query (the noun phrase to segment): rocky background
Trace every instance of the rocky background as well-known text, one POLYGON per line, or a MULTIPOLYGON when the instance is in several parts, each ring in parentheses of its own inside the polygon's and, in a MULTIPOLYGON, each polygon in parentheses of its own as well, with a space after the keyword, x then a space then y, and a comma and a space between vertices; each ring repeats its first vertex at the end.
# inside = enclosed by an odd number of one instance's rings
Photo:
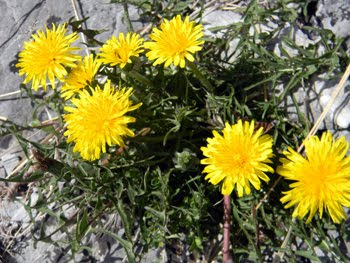
MULTIPOLYGON (((77 13, 80 18, 89 17, 84 26, 90 29, 108 29, 98 36, 98 40, 104 41, 112 35, 127 31, 127 24, 124 18, 123 6, 119 4, 111 4, 106 0, 79 0, 75 1, 65 0, 0 0, 0 118, 10 120, 20 124, 30 123, 34 107, 27 96, 20 93, 19 88, 22 78, 18 76, 15 65, 24 41, 28 40, 36 30, 52 23, 62 23, 67 21, 77 13), (72 3, 76 3, 75 8, 72 3)), ((65 251, 57 247, 41 242, 35 245, 31 238, 30 219, 21 203, 7 200, 3 197, 9 190, 9 185, 0 183, 0 192, 6 192, 0 200, 0 261, 11 262, 65 262, 65 251), (7 251, 6 246, 12 248, 7 251)), ((302 22, 314 26, 332 30, 337 36, 345 39, 344 45, 349 54, 350 40, 350 0, 310 0, 308 8, 308 13, 302 22)), ((340 79, 327 79, 327 75, 323 74, 315 77, 312 86, 300 87, 295 94, 302 112, 315 119, 319 116, 322 109, 328 102, 331 94, 340 79)), ((322 127, 336 131, 350 139, 349 127, 350 123, 349 84, 337 100, 324 122, 322 127)), ((97 242, 93 241, 95 251, 91 256, 83 253, 77 257, 77 261, 92 262, 126 262, 126 258, 122 248, 110 239, 104 237, 97 242)), ((22 159, 21 149, 15 139, 11 136, 0 137, 0 177, 8 177, 22 159)), ((220 8, 225 1, 210 1, 202 20, 206 29, 217 26, 224 25, 240 21, 241 14, 220 8)), ((273 50, 279 55, 279 40, 282 35, 292 32, 295 40, 299 46, 305 47, 317 40, 301 30, 301 25, 289 25, 277 38, 273 50)), ((140 19, 139 10, 129 5, 129 14, 135 31, 142 30, 148 24, 140 19)), ((144 262, 152 262, 158 259, 158 262, 172 261, 163 248, 148 254, 144 262)), ((105 218, 110 224, 114 224, 117 233, 121 234, 120 223, 116 217, 105 218)), ((39 115, 41 120, 46 120, 52 117, 49 111, 43 109, 39 115)), ((25 135, 37 140, 42 139, 44 135, 40 133, 29 132, 25 135)), ((297 121, 296 111, 290 108, 288 117, 293 121, 297 121)), ((230 48, 234 53, 238 40, 233 40, 230 44, 230 48)), ((263 30, 269 31, 275 27, 272 23, 263 30)), ((35 203, 35 188, 30 199, 35 203)), ((244 6, 245 1, 234 1, 244 6)), ((288 101, 284 106, 288 108, 288 101)), ((49 226, 50 220, 46 219, 49 226)), ((294 50, 288 50, 293 54, 294 50)))

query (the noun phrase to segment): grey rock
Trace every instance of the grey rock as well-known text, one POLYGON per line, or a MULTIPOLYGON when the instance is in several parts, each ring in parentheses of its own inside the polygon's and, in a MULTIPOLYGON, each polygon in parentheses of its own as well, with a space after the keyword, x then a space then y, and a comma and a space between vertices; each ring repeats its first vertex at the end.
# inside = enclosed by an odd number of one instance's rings
MULTIPOLYGON (((302 114, 307 118, 315 122, 329 101, 341 77, 335 77, 325 73, 312 77, 308 84, 298 88, 293 94, 297 101, 298 106, 302 114)), ((312 20, 313 26, 323 28, 330 29, 336 36, 348 38, 350 35, 350 1, 319 0, 317 6, 316 17, 312 20)), ((327 129, 339 136, 346 136, 348 140, 350 137, 349 132, 340 130, 350 128, 349 83, 348 81, 345 88, 336 99, 322 124, 319 129, 327 129)), ((292 38, 298 46, 305 48, 319 41, 320 37, 311 36, 306 34, 302 31, 294 26, 287 26, 280 34, 288 35, 292 34, 292 38)), ((287 98, 283 106, 286 108, 287 116, 292 122, 300 122, 295 106, 291 98, 287 98)), ((298 55, 298 51, 285 46, 284 43, 279 41, 274 50, 277 55, 281 55, 281 46, 285 49, 290 56, 294 56, 298 55)), ((325 54, 325 49, 323 45, 319 45, 317 52, 319 56, 325 54)), ((346 43, 350 44, 349 38, 346 43)), ((281 85, 281 91, 284 85, 281 85)), ((347 44, 348 50, 350 46, 347 44)))
POLYGON ((222 33, 216 33, 212 32, 212 29, 219 27, 227 26, 232 24, 240 22, 242 18, 242 14, 231 11, 216 10, 214 11, 206 10, 203 15, 202 18, 202 22, 204 29, 205 34, 213 36, 218 37, 222 36, 222 33))
POLYGON ((149 251, 142 260, 141 262, 146 263, 150 262, 155 263, 163 263, 168 262, 168 260, 165 246, 164 246, 157 249, 149 251))
POLYGON ((294 57, 300 54, 298 50, 295 48, 291 47, 285 43, 282 39, 284 38, 282 37, 290 37, 293 42, 298 46, 303 48, 307 48, 310 44, 315 44, 316 40, 312 40, 305 34, 296 25, 292 25, 288 23, 287 22, 283 29, 279 32, 274 41, 275 44, 274 51, 275 54, 281 57, 287 57, 282 53, 282 49, 286 51, 290 57, 294 57))
POLYGON ((114 239, 109 236, 105 235, 101 237, 96 238, 96 236, 91 238, 90 240, 92 247, 93 252, 92 256, 101 262, 121 262, 125 259, 127 258, 124 250, 122 246, 118 243, 116 243, 114 239))
MULTIPOLYGON (((57 262, 58 258, 62 258, 63 262, 68 262, 66 255, 60 247, 57 247, 52 244, 40 241, 36 243, 28 236, 22 238, 21 242, 17 243, 14 247, 12 252, 13 258, 12 257, 13 262, 21 263, 34 262, 57 262)), ((53 231, 58 227, 51 222, 48 222, 45 226, 48 231, 51 232, 53 231)), ((58 240, 63 238, 65 235, 59 232, 52 236, 52 240, 58 240)))
MULTIPOLYGON (((2 166, 0 166, 0 178, 5 178, 6 176, 6 171, 4 167, 2 166)), ((1 184, 0 182, 0 185, 6 184, 2 182, 1 184)))
MULTIPOLYGON (((17 75, 17 69, 15 65, 17 62, 17 56, 23 46, 23 42, 29 40, 32 33, 39 28, 42 28, 46 23, 55 22, 62 22, 72 15, 71 11, 63 1, 30 1, 0 1, 0 16, 5 22, 1 23, 0 34, 0 58, 2 70, 0 72, 1 85, 0 94, 17 91, 19 90, 19 85, 23 79, 17 75), (55 12, 49 10, 56 10, 55 12)), ((30 100, 27 96, 21 96, 18 94, 0 99, 0 109, 1 115, 6 117, 11 120, 21 124, 28 123, 31 119, 31 114, 33 110, 30 100)))
MULTIPOLYGON (((231 11, 215 10, 210 11, 204 11, 202 18, 202 22, 205 34, 214 38, 223 38, 223 31, 213 31, 214 28, 228 26, 232 24, 240 22, 242 18, 242 14, 231 11)), ((238 56, 240 52, 237 48, 239 41, 238 37, 229 42, 229 47, 227 53, 231 57, 229 62, 233 62, 238 56)))
POLYGON ((1 217, 3 222, 4 222, 10 223, 11 226, 14 222, 21 223, 29 223, 30 219, 28 214, 24 207, 21 203, 8 200, 3 200, 2 202, 1 200, 0 217, 1 217))
MULTIPOLYGON (((124 12, 122 5, 118 4, 110 4, 109 1, 96 1, 82 0, 81 3, 81 12, 83 17, 89 17, 86 23, 88 29, 96 29, 100 30, 103 29, 108 31, 102 33, 97 36, 97 40, 104 42, 113 35, 116 36, 121 32, 128 32, 128 27, 124 12)), ((138 9, 131 5, 128 5, 128 10, 134 31, 140 31, 145 25, 141 22, 138 9)))
MULTIPOLYGON (((320 115, 322 111, 329 101, 341 77, 336 78, 332 78, 325 73, 312 78, 309 85, 301 87, 294 92, 294 95, 297 101, 299 109, 303 115, 314 122, 315 122, 320 115)), ((349 98, 350 100, 349 86, 350 82, 347 82, 347 86, 336 99, 325 119, 319 129, 327 129, 334 131, 341 129, 347 129, 350 125, 350 111, 349 98)), ((295 105, 290 97, 288 97, 284 105, 287 111, 288 117, 292 122, 300 122, 295 105)), ((349 136, 348 133, 345 135, 349 136)))
MULTIPOLYGON (((270 42, 271 47, 278 56, 285 57, 282 53, 282 48, 287 52, 290 57, 293 57, 299 55, 299 51, 295 48, 289 46, 281 39, 288 35, 299 47, 306 48, 311 44, 316 44, 314 43, 320 39, 312 39, 295 25, 288 24, 287 22, 283 29, 273 35, 274 40, 270 42)), ((243 14, 231 11, 216 10, 212 11, 209 10, 204 12, 202 19, 205 34, 214 38, 223 38, 223 31, 213 31, 213 29, 227 26, 242 22, 243 14)), ((274 34, 274 30, 277 28, 280 21, 278 17, 273 17, 265 23, 252 25, 249 29, 249 34, 252 36, 257 33, 261 33, 274 34)), ((234 62, 237 57, 239 56, 240 52, 237 48, 239 41, 239 37, 230 41, 227 52, 228 56, 230 56, 230 62, 234 62)), ((255 41, 259 44, 259 39, 255 41)))
POLYGON ((10 175, 12 171, 16 166, 19 160, 19 156, 13 153, 9 153, 4 155, 0 158, 0 167, 4 167, 5 170, 7 175, 10 175))
POLYGON ((346 38, 346 37, 350 36, 350 1, 328 0, 319 0, 317 9, 316 13, 316 17, 321 21, 321 27, 332 30, 334 34, 340 37, 346 38))
POLYGON ((30 219, 28 214, 24 207, 24 206, 21 205, 20 208, 17 209, 15 213, 12 217, 11 219, 13 222, 28 223, 30 222, 30 219))
POLYGON ((61 192, 62 192, 64 185, 65 187, 65 182, 57 182, 58 188, 60 193, 61 192))
MULTIPOLYGON (((336 99, 330 110, 328 120, 329 121, 333 120, 334 124, 336 124, 340 128, 345 129, 349 128, 350 124, 350 110, 349 99, 350 93, 344 89, 336 99)), ((329 102, 338 82, 339 82, 340 78, 335 78, 337 79, 315 82, 316 93, 317 91, 320 96, 319 101, 322 108, 325 108, 328 102, 329 102)), ((349 88, 349 81, 347 85, 349 88)))
POLYGON ((316 12, 315 17, 312 21, 313 26, 328 29, 330 30, 338 37, 344 38, 344 42, 346 49, 347 54, 350 55, 350 1, 346 0, 342 1, 334 0, 319 0, 318 3, 316 12))

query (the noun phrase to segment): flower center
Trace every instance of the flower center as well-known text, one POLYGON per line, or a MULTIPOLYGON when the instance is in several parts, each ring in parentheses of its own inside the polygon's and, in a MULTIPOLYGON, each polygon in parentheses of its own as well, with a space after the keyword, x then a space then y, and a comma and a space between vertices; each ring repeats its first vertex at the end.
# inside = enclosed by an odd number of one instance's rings
POLYGON ((230 144, 227 146, 228 145, 223 145, 223 146, 218 152, 218 160, 219 166, 221 166, 225 171, 229 173, 236 174, 238 173, 238 171, 246 170, 249 163, 249 161, 250 151, 244 148, 238 149, 240 148, 235 145, 230 144))
POLYGON ((247 161, 247 160, 246 156, 244 156, 241 154, 237 154, 233 156, 232 161, 233 165, 240 169, 243 169, 244 168, 247 161))
POLYGON ((175 39, 175 40, 172 45, 173 47, 174 53, 178 55, 182 55, 186 53, 187 45, 188 45, 188 41, 184 34, 185 33, 179 33, 175 39))
POLYGON ((40 70, 46 69, 50 67, 55 65, 57 63, 58 55, 57 57, 57 52, 54 50, 42 50, 40 55, 38 55, 38 58, 41 58, 37 60, 37 65, 39 66, 40 70))
POLYGON ((320 199, 321 194, 325 191, 329 182, 332 178, 332 177, 335 173, 334 167, 327 165, 323 163, 319 163, 314 165, 310 165, 306 168, 306 172, 304 177, 303 180, 306 188, 309 188, 314 196, 316 196, 320 199))

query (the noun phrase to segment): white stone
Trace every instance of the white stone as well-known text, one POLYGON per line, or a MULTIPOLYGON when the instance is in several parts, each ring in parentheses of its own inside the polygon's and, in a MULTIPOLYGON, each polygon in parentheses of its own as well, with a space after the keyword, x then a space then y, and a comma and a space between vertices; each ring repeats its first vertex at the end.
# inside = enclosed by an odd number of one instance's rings
POLYGON ((218 33, 213 33, 210 29, 217 27, 227 26, 236 23, 240 22, 242 18, 242 14, 231 11, 216 10, 214 11, 205 11, 202 17, 202 22, 205 34, 208 35, 217 37, 221 37, 223 33, 222 32, 218 33))
POLYGON ((36 205, 39 199, 38 189, 34 187, 30 198, 30 206, 32 207, 36 205))
POLYGON ((349 128, 350 124, 350 106, 348 105, 347 105, 342 109, 341 109, 339 113, 336 116, 335 120, 337 125, 341 128, 345 129, 349 128))

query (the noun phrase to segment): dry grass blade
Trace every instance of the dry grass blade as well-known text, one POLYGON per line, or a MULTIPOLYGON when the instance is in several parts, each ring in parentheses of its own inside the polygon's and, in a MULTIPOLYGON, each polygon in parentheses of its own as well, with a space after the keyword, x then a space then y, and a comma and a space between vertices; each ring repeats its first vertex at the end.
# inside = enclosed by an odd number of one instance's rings
POLYGON ((1 98, 9 96, 14 95, 21 93, 21 91, 19 90, 11 92, 10 92, 3 94, 0 95, 0 99, 1 98))
MULTIPOLYGON (((211 7, 211 11, 215 11, 213 10, 218 9, 218 6, 216 5, 217 1, 214 0, 209 2, 204 5, 204 10, 208 11, 209 7, 211 7)), ((201 10, 199 9, 197 9, 191 13, 189 17, 192 19, 193 19, 199 14, 201 10)))
MULTIPOLYGON (((306 140, 311 136, 315 135, 321 124, 330 110, 336 99, 344 88, 346 82, 349 77, 350 73, 350 64, 349 64, 346 69, 346 70, 338 84, 336 88, 332 94, 331 98, 327 104, 319 117, 305 139, 306 140)), ((303 142, 298 149, 298 153, 299 151, 300 153, 304 146, 303 142)))

